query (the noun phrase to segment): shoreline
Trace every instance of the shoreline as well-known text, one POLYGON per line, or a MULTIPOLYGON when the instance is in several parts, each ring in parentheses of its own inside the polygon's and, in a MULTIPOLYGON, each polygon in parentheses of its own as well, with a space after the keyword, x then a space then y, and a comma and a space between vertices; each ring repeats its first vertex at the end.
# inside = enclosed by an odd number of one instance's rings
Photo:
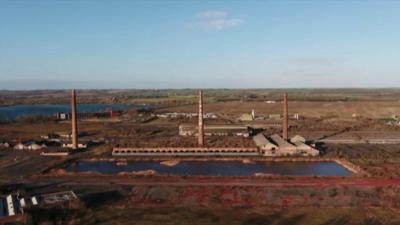
MULTIPOLYGON (((106 162, 125 163, 139 161, 152 161, 161 163, 167 161, 175 161, 179 160, 179 162, 188 161, 197 161, 201 162, 212 161, 220 161, 225 162, 240 161, 244 164, 246 164, 244 160, 249 160, 253 163, 260 162, 332 162, 336 163, 341 166, 353 173, 353 174, 348 177, 370 177, 370 175, 360 167, 346 160, 337 158, 263 158, 234 158, 198 158, 194 157, 176 158, 147 158, 142 157, 138 158, 123 159, 109 158, 90 158, 75 160, 69 160, 61 165, 65 165, 69 163, 80 162, 106 162)), ((82 175, 94 175, 107 176, 110 174, 104 174, 97 172, 68 172, 63 168, 58 167, 54 167, 49 170, 47 174, 41 174, 44 175, 49 175, 55 172, 63 170, 62 174, 67 176, 82 175)), ((276 175, 271 175, 271 177, 332 177, 330 176, 317 176, 313 175, 305 176, 298 176, 276 175)), ((182 175, 160 174, 156 175, 161 177, 168 176, 186 177, 187 176, 192 177, 196 177, 196 175, 182 175)), ((257 177, 253 175, 254 176, 232 176, 235 177, 257 177)), ((342 176, 332 176, 335 177, 344 177, 342 176)), ((219 177, 226 177, 224 176, 216 176, 219 177)), ((118 175, 117 173, 112 175, 118 175)))

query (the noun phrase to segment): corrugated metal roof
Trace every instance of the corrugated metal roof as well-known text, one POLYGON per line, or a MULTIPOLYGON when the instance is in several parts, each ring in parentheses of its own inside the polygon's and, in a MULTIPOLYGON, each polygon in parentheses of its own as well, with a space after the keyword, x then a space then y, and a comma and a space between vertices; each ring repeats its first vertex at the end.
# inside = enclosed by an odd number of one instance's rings
POLYGON ((271 141, 273 141, 280 147, 278 148, 286 149, 290 149, 288 150, 292 149, 295 150, 296 148, 296 147, 287 141, 283 139, 283 138, 276 134, 273 135, 269 137, 273 140, 271 141))
POLYGON ((269 143, 270 143, 267 139, 263 134, 260 133, 258 134, 253 137, 253 141, 255 142, 256 146, 260 147, 265 145, 269 143))
POLYGON ((312 147, 308 145, 305 144, 305 143, 298 141, 293 143, 297 148, 297 149, 302 150, 308 150, 312 149, 312 147))
POLYGON ((278 148, 278 146, 277 146, 268 140, 264 135, 260 133, 254 136, 253 139, 257 147, 264 148, 265 150, 265 148, 269 149, 278 148))
POLYGON ((303 137, 299 135, 296 135, 289 140, 293 143, 297 142, 301 142, 305 143, 306 141, 307 140, 303 137))

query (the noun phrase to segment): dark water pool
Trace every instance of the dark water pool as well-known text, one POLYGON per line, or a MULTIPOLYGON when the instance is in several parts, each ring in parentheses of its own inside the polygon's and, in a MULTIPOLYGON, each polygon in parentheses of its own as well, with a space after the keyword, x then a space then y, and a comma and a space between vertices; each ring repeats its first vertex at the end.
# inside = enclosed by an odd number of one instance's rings
POLYGON ((116 174, 120 172, 127 172, 149 170, 154 170, 160 174, 187 175, 233 176, 250 176, 256 173, 263 173, 277 175, 304 176, 349 176, 353 174, 350 171, 338 164, 333 162, 263 162, 259 161, 252 164, 245 164, 240 161, 183 161, 175 166, 165 166, 156 161, 132 161, 127 163, 127 165, 118 165, 114 162, 109 162, 102 161, 98 162, 74 162, 66 167, 67 171, 74 172, 96 172, 106 174, 116 174))
MULTIPOLYGON (((0 119, 5 120, 13 120, 20 116, 28 116, 39 115, 48 116, 53 115, 58 112, 70 112, 70 104, 38 104, 36 105, 18 105, 12 106, 0 107, 0 119)), ((138 109, 151 107, 147 105, 125 104, 79 104, 77 107, 78 112, 99 112, 108 110, 112 109, 113 110, 138 109)))

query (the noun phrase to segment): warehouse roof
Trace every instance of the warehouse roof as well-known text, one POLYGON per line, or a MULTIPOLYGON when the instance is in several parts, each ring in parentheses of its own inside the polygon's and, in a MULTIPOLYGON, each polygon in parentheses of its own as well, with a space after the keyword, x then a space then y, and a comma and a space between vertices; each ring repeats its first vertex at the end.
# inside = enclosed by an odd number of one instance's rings
POLYGON ((257 147, 266 148, 277 148, 277 146, 270 142, 263 134, 260 133, 258 134, 253 137, 253 141, 254 141, 257 147))
POLYGON ((273 135, 269 137, 273 140, 271 141, 273 141, 280 147, 278 148, 290 150, 295 150, 296 148, 296 147, 287 141, 283 139, 283 138, 276 134, 273 135))
POLYGON ((290 139, 290 140, 292 143, 299 142, 305 143, 306 141, 307 140, 303 137, 299 135, 295 135, 295 136, 290 139))

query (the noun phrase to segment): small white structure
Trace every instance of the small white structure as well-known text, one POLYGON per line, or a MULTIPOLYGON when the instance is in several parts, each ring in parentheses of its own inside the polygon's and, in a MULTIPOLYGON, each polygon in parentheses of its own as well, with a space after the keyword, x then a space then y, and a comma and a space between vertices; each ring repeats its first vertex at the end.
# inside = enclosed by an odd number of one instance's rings
POLYGON ((13 148, 17 150, 23 150, 27 149, 27 145, 26 147, 23 143, 19 143, 17 144, 13 147, 13 148))
POLYGON ((34 143, 32 144, 27 146, 27 149, 30 150, 39 150, 47 146, 43 144, 44 145, 41 145, 34 143))
POLYGON ((23 144, 25 143, 19 143, 14 146, 14 149, 17 150, 39 150, 48 146, 44 145, 45 144, 40 145, 35 142, 26 142, 28 143, 23 144))
POLYGON ((25 207, 26 206, 26 202, 24 198, 20 199, 20 205, 21 207, 25 207))
POLYGON ((269 119, 278 120, 280 120, 281 119, 281 115, 279 114, 269 114, 269 119))
MULTIPOLYGON (((78 149, 83 149, 87 148, 87 144, 78 143, 78 149)), ((74 146, 70 143, 65 143, 61 146, 64 148, 71 148, 74 146)))
POLYGON ((10 146, 11 145, 7 142, 1 142, 0 144, 0 148, 9 148, 10 146))
POLYGON ((7 208, 9 217, 10 216, 14 216, 16 213, 14 207, 13 197, 10 195, 9 194, 6 198, 7 208))
POLYGON ((253 115, 252 114, 244 113, 246 114, 242 114, 239 119, 241 121, 253 121, 254 119, 253 115))
POLYGON ((36 197, 35 196, 31 198, 32 204, 34 205, 38 205, 38 201, 36 197))

